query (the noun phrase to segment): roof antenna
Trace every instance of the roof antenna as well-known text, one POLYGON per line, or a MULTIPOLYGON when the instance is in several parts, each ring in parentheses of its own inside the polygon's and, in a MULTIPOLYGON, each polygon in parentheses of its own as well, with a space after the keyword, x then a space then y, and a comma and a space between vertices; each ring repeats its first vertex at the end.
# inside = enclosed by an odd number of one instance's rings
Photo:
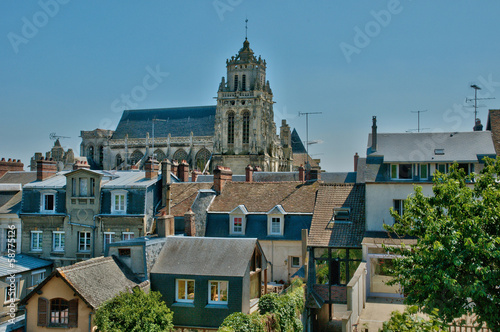
POLYGON ((246 17, 245 24, 245 31, 246 29, 245 36, 245 40, 247 40, 247 35, 248 27, 247 26, 248 20, 246 17))
POLYGON ((478 98, 477 95, 477 91, 482 89, 476 84, 471 84, 470 87, 475 90, 473 91, 475 92, 473 100, 472 98, 466 98, 466 103, 473 101, 474 101, 474 105, 471 107, 474 107, 474 128, 476 125, 476 120, 478 119, 477 114, 478 113, 477 108, 480 107, 485 107, 482 105, 477 105, 477 101, 480 100, 484 100, 495 99, 494 97, 492 98, 478 98))

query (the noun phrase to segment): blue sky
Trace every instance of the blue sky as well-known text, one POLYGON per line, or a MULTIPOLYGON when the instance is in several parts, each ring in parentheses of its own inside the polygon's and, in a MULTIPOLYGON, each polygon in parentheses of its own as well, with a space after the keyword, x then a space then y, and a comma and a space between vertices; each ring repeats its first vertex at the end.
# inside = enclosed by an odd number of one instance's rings
POLYGON ((354 152, 364 157, 373 114, 377 116, 379 132, 402 132, 417 128, 417 115, 410 111, 428 110, 421 114, 421 127, 429 131, 471 131, 473 124, 473 109, 464 107, 465 98, 474 96, 470 84, 481 85, 480 97, 497 99, 480 101, 479 116, 485 126, 488 108, 500 108, 500 43, 497 24, 500 2, 492 0, 478 1, 334 1, 257 0, 173 1, 110 1, 43 0, 39 1, 0 1, 0 98, 2 113, 0 125, 0 157, 20 159, 27 165, 33 153, 49 151, 53 143, 48 137, 51 132, 72 138, 60 141, 66 147, 80 153, 80 131, 98 128, 115 129, 125 105, 120 97, 136 91, 133 108, 153 108, 183 106, 213 105, 220 80, 225 74, 225 61, 240 50, 245 35, 244 20, 248 17, 248 38, 253 51, 267 60, 267 74, 276 102, 274 110, 278 127, 284 117, 305 141, 305 117, 298 117, 298 112, 323 112, 309 118, 309 139, 324 142, 310 146, 310 152, 327 171, 351 171, 354 152), (149 82, 147 91, 136 88, 144 86, 144 77, 152 71, 157 73, 157 80, 149 82))

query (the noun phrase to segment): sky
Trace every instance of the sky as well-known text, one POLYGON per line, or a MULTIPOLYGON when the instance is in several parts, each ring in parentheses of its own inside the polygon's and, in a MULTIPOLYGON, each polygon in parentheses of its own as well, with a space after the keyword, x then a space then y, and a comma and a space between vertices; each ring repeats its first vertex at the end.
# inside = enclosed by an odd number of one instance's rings
POLYGON ((283 118, 306 140, 306 119, 298 113, 322 112, 309 117, 309 141, 319 142, 309 147, 312 158, 320 158, 322 168, 327 171, 353 171, 353 154, 365 155, 373 116, 377 117, 378 132, 404 132, 418 129, 417 111, 426 111, 419 114, 421 131, 471 131, 474 123, 473 102, 467 100, 474 97, 473 84, 479 85, 478 98, 498 98, 479 100, 478 116, 486 128, 488 109, 500 108, 500 43, 498 23, 500 1, 424 0, 299 1, 293 0, 172 0, 128 1, 26 0, 28 1, 0 1, 0 157, 19 159, 27 166, 34 152, 48 152, 55 142, 48 137, 51 132, 63 137, 60 144, 80 155, 80 130, 115 129, 124 109, 214 105, 221 77, 226 75, 226 59, 237 53, 245 39, 245 19, 248 18, 248 40, 253 51, 267 61, 267 76, 274 94, 274 113, 278 129, 283 118))

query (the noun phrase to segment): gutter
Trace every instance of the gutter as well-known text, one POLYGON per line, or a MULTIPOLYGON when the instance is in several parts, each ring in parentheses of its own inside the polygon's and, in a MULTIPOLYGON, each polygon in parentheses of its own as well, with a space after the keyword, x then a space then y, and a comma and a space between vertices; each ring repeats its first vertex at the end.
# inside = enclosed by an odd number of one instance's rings
POLYGON ((92 310, 89 314, 89 324, 88 331, 91 332, 92 332, 92 316, 94 313, 92 310))

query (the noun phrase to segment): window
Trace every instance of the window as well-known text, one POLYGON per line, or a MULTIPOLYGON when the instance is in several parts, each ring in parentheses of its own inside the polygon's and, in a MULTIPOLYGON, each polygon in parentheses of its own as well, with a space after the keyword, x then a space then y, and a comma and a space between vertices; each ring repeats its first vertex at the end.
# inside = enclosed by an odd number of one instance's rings
POLYGON ((112 194, 112 206, 111 211, 112 213, 121 214, 125 214, 126 210, 126 204, 127 192, 125 191, 117 191, 113 193, 112 194))
POLYGON ((107 246, 111 243, 113 242, 113 237, 115 233, 113 232, 106 232, 104 233, 103 250, 106 250, 107 246))
POLYGON ((53 234, 53 251, 64 251, 65 239, 65 232, 61 231, 54 231, 53 234))
POLYGON ((132 232, 122 232, 122 240, 130 240, 134 238, 134 233, 132 232))
POLYGON ((94 148, 91 144, 88 149, 88 151, 87 158, 89 159, 89 163, 93 163, 92 162, 94 158, 94 148))
POLYGON ((420 164, 420 179, 428 179, 428 164, 420 164))
POLYGON ((13 250, 15 251, 17 248, 17 228, 9 229, 11 228, 6 228, 5 231, 5 236, 4 240, 5 246, 5 251, 7 251, 10 249, 12 253, 12 249, 13 250))
POLYGON ((88 182, 86 178, 79 178, 79 196, 81 197, 85 197, 88 195, 88 191, 87 184, 88 182))
POLYGON ((228 144, 234 144, 234 114, 233 112, 229 112, 227 121, 228 123, 228 144))
POLYGON ((190 303, 194 302, 195 290, 195 282, 194 280, 182 279, 177 279, 176 282, 176 301, 179 302, 186 302, 190 303))
POLYGON ((20 289, 19 290, 19 285, 20 275, 19 277, 13 278, 6 278, 5 281, 9 286, 5 287, 4 291, 5 297, 4 302, 11 302, 19 299, 20 289))
POLYGON ((90 180, 90 196, 93 197, 95 196, 95 180, 96 179, 92 178, 90 180))
POLYGON ((391 178, 394 179, 412 179, 412 164, 392 164, 391 167, 391 178))
POLYGON ((473 171, 472 166, 474 165, 467 163, 460 163, 462 164, 458 164, 458 170, 462 169, 463 171, 464 169, 465 174, 468 175, 473 171))
POLYGON ((398 213, 398 215, 402 216, 404 212, 404 200, 402 199, 395 199, 394 202, 394 211, 398 213))
POLYGON ((238 89, 238 75, 235 75, 234 78, 234 91, 237 91, 238 89))
POLYGON ((233 233, 243 233, 243 222, 241 217, 234 217, 233 220, 233 233))
POLYGON ((50 300, 50 325, 67 325, 69 322, 69 306, 68 301, 60 298, 50 300))
POLYGON ((76 197, 77 193, 77 189, 76 178, 72 178, 72 196, 75 197, 76 197))
POLYGON ((300 257, 291 257, 291 267, 296 268, 300 267, 300 257))
POLYGON ((248 144, 249 142, 249 131, 250 113, 247 111, 246 110, 243 114, 243 126, 242 141, 244 144, 248 144))
POLYGON ((448 170, 447 164, 437 164, 436 166, 436 170, 442 173, 447 173, 447 168, 448 170))
POLYGON ((246 75, 243 74, 242 77, 242 91, 246 91, 246 75))
POLYGON ((42 251, 42 246, 43 232, 41 231, 31 231, 31 250, 34 251, 42 251))
POLYGON ((119 256, 126 257, 130 257, 131 255, 131 249, 129 248, 119 248, 118 250, 119 256))
POLYGON ((45 270, 40 270, 38 271, 32 272, 31 277, 31 285, 34 286, 35 286, 42 282, 45 278, 45 270))
POLYGON ((43 194, 42 195, 42 207, 41 205, 42 210, 41 212, 49 213, 50 212, 55 212, 55 194, 53 193, 45 193, 43 194))
POLYGON ((78 232, 78 241, 79 245, 78 249, 81 253, 82 252, 90 251, 90 239, 91 233, 89 232, 78 232))
POLYGON ((333 211, 334 211, 333 216, 333 220, 336 221, 349 221, 350 219, 350 208, 342 208, 338 207, 340 208, 334 208, 333 211))
POLYGON ((271 220, 270 230, 270 234, 277 235, 281 235, 281 218, 279 217, 272 217, 271 220))
POLYGON ((227 304, 228 302, 228 282, 226 281, 209 281, 209 286, 210 290, 208 302, 210 304, 227 304))
POLYGON ((104 156, 104 150, 103 146, 100 146, 99 149, 99 164, 102 165, 104 156))

